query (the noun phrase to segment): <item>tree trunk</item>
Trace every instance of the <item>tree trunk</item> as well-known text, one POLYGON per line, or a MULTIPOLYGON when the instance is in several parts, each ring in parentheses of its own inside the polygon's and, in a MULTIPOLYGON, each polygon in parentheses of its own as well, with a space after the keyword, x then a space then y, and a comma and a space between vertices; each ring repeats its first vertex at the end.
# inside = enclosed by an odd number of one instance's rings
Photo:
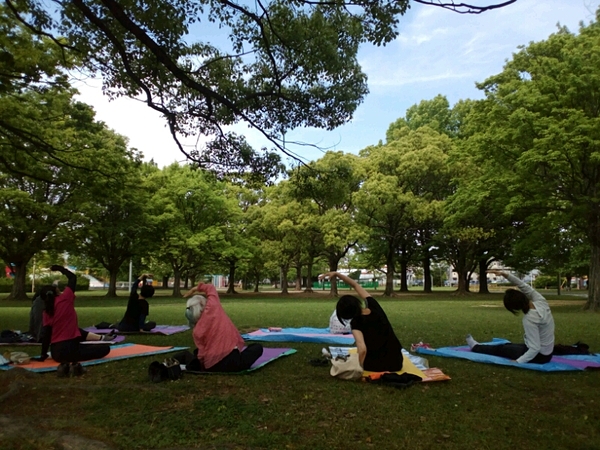
POLYGON ((181 280, 181 274, 179 269, 174 269, 173 276, 174 277, 173 290, 172 296, 175 297, 181 297, 181 288, 180 284, 181 280))
POLYGON ((407 281, 408 263, 404 259, 400 261, 401 269, 401 281, 400 292, 407 292, 409 291, 407 281))
POLYGON ((479 260, 479 294, 489 294, 489 289, 487 281, 487 268, 488 264, 487 262, 487 258, 479 260))
POLYGON ((254 280, 254 288, 253 292, 258 293, 259 291, 260 275, 256 275, 255 279, 254 280))
POLYGON ((29 259, 14 264, 14 271, 15 275, 12 289, 11 293, 8 298, 14 300, 24 300, 28 299, 27 292, 26 284, 27 266, 29 259))
POLYGON ((464 252, 460 251, 462 252, 459 254, 457 267, 454 268, 457 273, 458 285, 457 291, 455 293, 459 295, 464 295, 468 293, 468 289, 467 276, 468 270, 466 261, 466 257, 464 256, 464 252))
POLYGON ((301 291, 302 289, 302 265, 300 264, 296 266, 296 277, 295 290, 297 291, 301 291))
POLYGON ((423 259, 424 282, 424 292, 427 293, 431 293, 432 291, 432 280, 431 271, 430 260, 429 256, 428 256, 423 259))
POLYGON ((592 311, 600 311, 600 241, 596 242, 596 239, 593 239, 591 247, 591 254, 590 267, 588 281, 588 299, 584 309, 592 311))
MULTIPOLYGON (((330 296, 331 295, 335 297, 337 297, 338 296, 337 279, 333 280, 331 280, 330 296)), ((338 266, 339 260, 330 259, 329 261, 330 271, 336 271, 338 270, 338 266)))
POLYGON ((287 279, 288 271, 289 269, 287 265, 281 267, 281 272, 282 276, 281 283, 281 293, 284 294, 289 294, 288 287, 288 283, 287 279))
POLYGON ((162 277, 162 287, 166 289, 168 288, 168 285, 169 277, 170 276, 166 275, 162 277))
POLYGON ((118 272, 118 270, 113 270, 106 268, 109 272, 109 285, 107 294, 104 296, 111 298, 117 297, 117 291, 116 287, 118 272))
POLYGON ((560 296, 561 294, 561 277, 559 272, 557 275, 557 295, 560 296))
POLYGON ((307 264, 307 280, 305 290, 306 293, 311 293, 313 292, 312 283, 313 283, 312 278, 312 272, 313 262, 311 257, 309 261, 307 264))
POLYGON ((235 287, 235 277, 236 265, 235 261, 230 261, 229 268, 229 279, 228 288, 226 292, 228 294, 236 294, 235 287))
POLYGON ((395 270, 395 262, 393 253, 388 253, 386 264, 387 268, 386 277, 385 289, 383 295, 386 296, 392 296, 394 291, 394 285, 393 285, 395 270))

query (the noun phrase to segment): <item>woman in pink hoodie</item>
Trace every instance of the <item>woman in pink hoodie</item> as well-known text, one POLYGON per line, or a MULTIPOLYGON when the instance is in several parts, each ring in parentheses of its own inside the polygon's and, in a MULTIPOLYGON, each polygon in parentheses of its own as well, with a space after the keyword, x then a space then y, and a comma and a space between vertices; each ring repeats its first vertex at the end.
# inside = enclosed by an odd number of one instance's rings
POLYGON ((259 344, 252 344, 246 347, 243 339, 235 326, 222 307, 216 288, 211 284, 199 283, 197 287, 185 293, 183 297, 189 297, 187 302, 185 315, 193 329, 193 339, 197 348, 194 352, 195 359, 185 365, 187 370, 196 371, 221 372, 237 372, 249 369, 252 365, 263 353, 263 347, 259 344))

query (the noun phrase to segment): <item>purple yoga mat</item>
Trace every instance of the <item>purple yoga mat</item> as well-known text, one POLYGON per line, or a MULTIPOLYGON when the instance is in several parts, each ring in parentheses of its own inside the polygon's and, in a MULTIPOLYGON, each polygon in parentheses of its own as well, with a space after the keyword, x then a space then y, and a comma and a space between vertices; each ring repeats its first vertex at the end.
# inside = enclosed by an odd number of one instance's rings
POLYGON ((86 331, 95 333, 100 334, 107 334, 113 331, 120 335, 123 334, 151 334, 166 335, 170 335, 186 331, 190 329, 190 327, 186 325, 179 326, 163 325, 158 325, 150 331, 146 332, 120 332, 115 329, 99 329, 95 327, 89 327, 85 328, 86 331))
MULTIPOLYGON (((568 365, 574 367, 578 369, 583 370, 587 368, 600 368, 600 363, 590 361, 574 359, 566 358, 558 356, 553 356, 551 360, 552 363, 558 363, 568 365)), ((464 347, 456 347, 455 350, 461 352, 470 352, 470 347, 466 346, 464 347)))
POLYGON ((257 368, 278 357, 291 350, 290 348, 263 348, 263 353, 251 367, 250 370, 257 368))

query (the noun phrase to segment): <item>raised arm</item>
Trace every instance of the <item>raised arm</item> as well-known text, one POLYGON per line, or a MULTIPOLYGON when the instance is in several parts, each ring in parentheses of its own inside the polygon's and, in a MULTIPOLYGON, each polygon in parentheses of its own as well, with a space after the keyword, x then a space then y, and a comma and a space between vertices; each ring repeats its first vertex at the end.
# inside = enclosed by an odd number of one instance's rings
POLYGON ((218 301, 220 301, 216 287, 212 284, 208 284, 200 282, 196 288, 195 287, 196 293, 204 293, 207 300, 214 299, 218 301))
POLYGON ((77 276, 73 273, 64 267, 62 266, 56 265, 52 265, 50 268, 51 271, 57 271, 61 273, 66 276, 68 280, 67 287, 71 288, 72 292, 75 292, 76 286, 77 276))
POLYGON ((528 284, 522 281, 522 280, 506 271, 500 270, 488 270, 489 273, 491 273, 502 276, 512 283, 532 301, 542 301, 547 303, 545 298, 528 284))
POLYGON ((325 278, 329 278, 332 280, 338 278, 353 288, 359 296, 363 299, 371 296, 357 281, 352 279, 345 275, 341 274, 337 272, 329 272, 319 276, 320 281, 325 278))

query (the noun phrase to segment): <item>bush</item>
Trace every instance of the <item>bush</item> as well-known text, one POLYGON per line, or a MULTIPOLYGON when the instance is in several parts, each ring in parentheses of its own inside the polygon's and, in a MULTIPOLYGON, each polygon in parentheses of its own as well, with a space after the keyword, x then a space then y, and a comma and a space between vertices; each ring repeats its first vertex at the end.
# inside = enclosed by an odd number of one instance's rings
POLYGON ((12 292, 13 280, 12 278, 8 278, 2 277, 4 278, 0 278, 0 293, 8 293, 12 292))
MULTIPOLYGON (((67 285, 67 279, 63 276, 58 277, 56 276, 45 276, 40 278, 36 278, 34 285, 36 292, 42 285, 52 284, 55 280, 59 280, 59 286, 64 287, 67 285)), ((12 292, 14 282, 14 278, 0 278, 0 293, 8 293, 12 292)), ((85 291, 89 290, 89 279, 82 277, 77 277, 76 291, 85 291)), ((30 279, 26 286, 26 290, 29 292, 31 285, 30 279)))
POLYGON ((556 289, 558 286, 558 280, 556 276, 541 275, 536 278, 534 282, 534 287, 537 289, 556 289))

